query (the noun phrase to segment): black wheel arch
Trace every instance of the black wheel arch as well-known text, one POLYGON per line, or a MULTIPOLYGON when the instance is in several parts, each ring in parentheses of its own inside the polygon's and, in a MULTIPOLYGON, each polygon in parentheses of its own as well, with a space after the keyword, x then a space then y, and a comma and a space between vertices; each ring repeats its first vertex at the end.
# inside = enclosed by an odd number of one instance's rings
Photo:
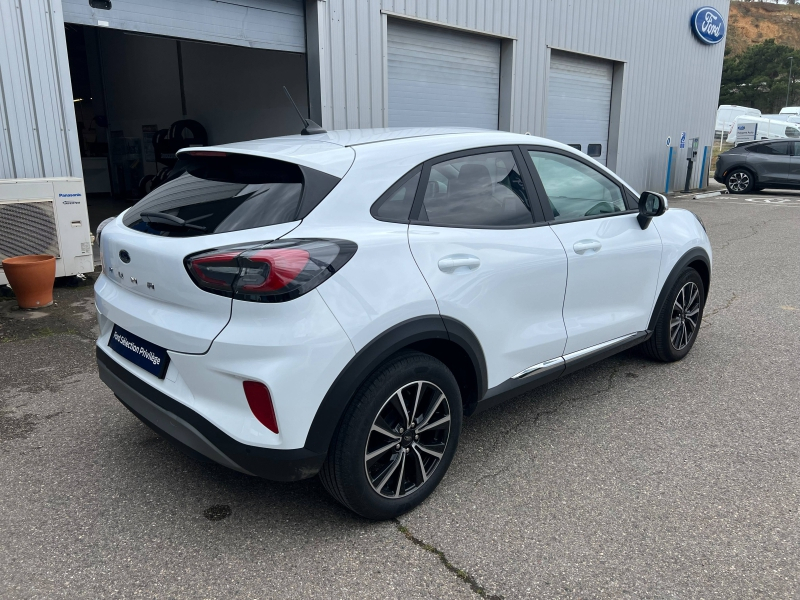
POLYGON ((685 268, 689 267, 695 269, 701 277, 704 287, 704 302, 708 295, 708 291, 710 286, 711 268, 711 262, 707 253, 703 248, 697 247, 688 251, 676 262, 665 281, 662 287, 654 307, 648 326, 648 331, 652 331, 655 327, 655 323, 662 308, 667 299, 667 295, 685 268))
POLYGON ((325 395, 312 422, 303 448, 315 452, 326 453, 344 412, 358 388, 381 365, 402 351, 415 350, 429 354, 440 360, 451 370, 458 381, 465 412, 471 412, 486 392, 488 379, 484 354, 478 339, 470 329, 457 320, 437 315, 428 315, 407 320, 390 328, 358 351, 338 376, 325 395))

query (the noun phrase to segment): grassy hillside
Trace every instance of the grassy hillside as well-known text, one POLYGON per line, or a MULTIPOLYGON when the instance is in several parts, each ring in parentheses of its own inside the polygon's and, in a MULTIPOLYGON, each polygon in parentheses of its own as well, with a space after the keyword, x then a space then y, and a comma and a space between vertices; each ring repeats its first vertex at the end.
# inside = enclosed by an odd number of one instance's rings
POLYGON ((760 2, 744 2, 733 0, 730 5, 726 43, 726 54, 735 56, 745 51, 749 46, 758 44, 768 39, 774 39, 777 44, 786 45, 796 49, 800 49, 800 5, 782 5, 760 2))

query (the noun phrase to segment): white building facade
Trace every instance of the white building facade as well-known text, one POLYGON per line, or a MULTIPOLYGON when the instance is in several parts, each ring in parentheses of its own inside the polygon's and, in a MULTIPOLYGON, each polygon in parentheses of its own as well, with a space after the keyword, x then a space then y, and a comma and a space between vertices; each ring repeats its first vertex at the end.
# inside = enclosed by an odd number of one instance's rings
MULTIPOLYGON (((679 138, 699 138, 700 154, 712 144, 725 43, 704 44, 693 34, 690 22, 699 0, 239 0, 0 0, 0 179, 44 177, 86 177, 87 191, 136 197, 137 182, 164 167, 148 148, 152 134, 187 118, 202 123, 209 144, 298 132, 299 124, 281 89, 286 84, 300 107, 327 129, 448 125, 476 126, 550 137, 575 146, 612 168, 637 189, 670 190, 682 187, 686 160, 679 138)), ((692 187, 700 187, 708 168, 697 160, 692 187)), ((729 0, 705 0, 727 20, 729 0)))

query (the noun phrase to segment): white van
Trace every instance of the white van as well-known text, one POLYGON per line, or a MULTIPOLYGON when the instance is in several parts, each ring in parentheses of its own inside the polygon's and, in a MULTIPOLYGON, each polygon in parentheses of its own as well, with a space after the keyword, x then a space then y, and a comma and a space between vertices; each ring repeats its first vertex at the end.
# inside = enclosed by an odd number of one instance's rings
POLYGON ((794 107, 785 107, 780 110, 780 114, 783 115, 800 115, 800 107, 796 106, 794 107))
POLYGON ((800 123, 793 123, 786 120, 780 120, 748 115, 749 116, 739 116, 735 118, 727 138, 727 143, 735 143, 737 127, 740 123, 757 123, 757 140, 772 139, 800 138, 800 123))
POLYGON ((729 133, 736 117, 744 115, 751 116, 761 116, 761 111, 757 109, 733 105, 720 105, 717 112, 715 129, 717 134, 721 132, 725 134, 729 133))
POLYGON ((784 121, 792 123, 800 123, 800 114, 795 115, 790 113, 785 113, 783 114, 762 114, 761 116, 762 118, 780 121, 784 121))

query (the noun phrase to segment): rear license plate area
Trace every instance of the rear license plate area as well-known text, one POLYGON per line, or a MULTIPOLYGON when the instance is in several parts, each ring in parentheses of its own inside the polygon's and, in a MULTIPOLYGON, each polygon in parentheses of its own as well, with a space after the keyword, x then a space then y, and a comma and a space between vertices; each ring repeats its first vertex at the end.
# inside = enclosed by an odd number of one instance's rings
POLYGON ((115 324, 109 340, 108 346, 118 354, 124 358, 142 368, 160 379, 164 379, 169 362, 169 357, 167 350, 127 331, 115 324))

